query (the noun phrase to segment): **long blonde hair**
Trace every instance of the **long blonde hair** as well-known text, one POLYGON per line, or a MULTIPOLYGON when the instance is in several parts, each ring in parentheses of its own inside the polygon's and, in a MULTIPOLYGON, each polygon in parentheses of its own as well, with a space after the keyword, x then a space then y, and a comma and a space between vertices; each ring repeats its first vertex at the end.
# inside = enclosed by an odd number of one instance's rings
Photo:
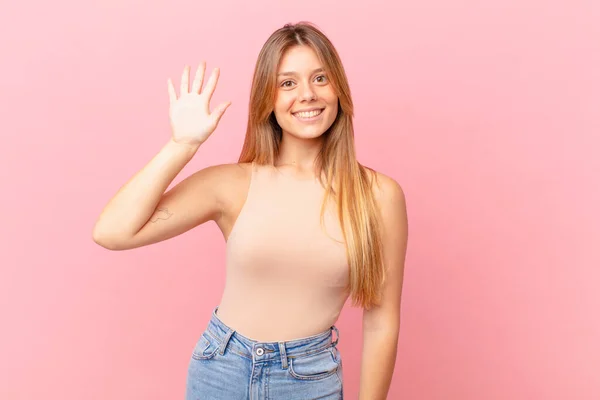
POLYGON ((323 135, 323 144, 315 164, 317 175, 326 190, 321 212, 321 224, 323 224, 325 208, 331 198, 336 202, 339 221, 346 245, 346 251, 350 269, 349 289, 353 304, 367 309, 380 304, 381 290, 385 277, 381 236, 381 218, 373 190, 373 180, 377 178, 375 171, 357 162, 354 145, 353 106, 348 81, 338 53, 328 38, 310 22, 300 22, 296 24, 287 24, 273 33, 262 47, 254 71, 249 104, 249 115, 245 139, 239 159, 240 163, 253 161, 260 165, 274 165, 278 155, 282 132, 273 112, 277 91, 276 78, 278 66, 285 52, 295 45, 309 45, 316 53, 338 97, 338 113, 332 125, 323 135), (325 183, 320 179, 323 175, 327 178, 325 183))

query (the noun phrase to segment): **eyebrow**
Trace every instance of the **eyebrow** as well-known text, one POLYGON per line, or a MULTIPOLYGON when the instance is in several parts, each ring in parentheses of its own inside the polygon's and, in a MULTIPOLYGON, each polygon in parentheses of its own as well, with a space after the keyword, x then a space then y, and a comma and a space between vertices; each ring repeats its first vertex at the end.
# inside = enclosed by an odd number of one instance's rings
MULTIPOLYGON (((297 73, 292 71, 293 72, 283 72, 278 74, 277 76, 290 75, 297 75, 297 73)), ((325 70, 322 68, 317 68, 310 73, 313 74, 317 72, 322 72, 325 70)))

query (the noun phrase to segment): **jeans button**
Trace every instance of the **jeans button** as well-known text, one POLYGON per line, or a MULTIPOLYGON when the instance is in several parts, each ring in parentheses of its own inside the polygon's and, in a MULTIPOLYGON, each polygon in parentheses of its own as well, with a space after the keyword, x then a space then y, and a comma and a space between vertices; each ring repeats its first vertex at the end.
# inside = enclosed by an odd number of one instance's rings
POLYGON ((264 353, 264 349, 262 348, 257 348, 256 353, 258 356, 262 356, 264 353))

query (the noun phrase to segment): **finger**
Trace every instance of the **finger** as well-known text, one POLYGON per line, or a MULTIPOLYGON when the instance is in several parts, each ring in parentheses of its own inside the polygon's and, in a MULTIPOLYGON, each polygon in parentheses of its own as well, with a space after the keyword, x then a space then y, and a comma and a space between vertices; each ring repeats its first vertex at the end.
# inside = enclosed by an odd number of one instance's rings
POLYGON ((231 102, 224 102, 217 106, 211 115, 214 118, 215 124, 218 124, 220 120, 224 114, 226 110, 231 104, 231 102))
POLYGON ((180 90, 180 96, 189 92, 189 75, 190 67, 186 65, 183 71, 181 79, 180 90))
POLYGON ((168 87, 169 99, 170 103, 173 103, 177 98, 176 92, 172 81, 171 78, 168 78, 168 87))
POLYGON ((220 74, 220 69, 218 68, 214 68, 212 73, 209 79, 203 92, 207 95, 208 104, 209 103, 215 90, 216 85, 220 74))
POLYGON ((202 86, 204 78, 206 64, 203 60, 198 67, 195 75, 192 87, 192 93, 200 93, 202 86))

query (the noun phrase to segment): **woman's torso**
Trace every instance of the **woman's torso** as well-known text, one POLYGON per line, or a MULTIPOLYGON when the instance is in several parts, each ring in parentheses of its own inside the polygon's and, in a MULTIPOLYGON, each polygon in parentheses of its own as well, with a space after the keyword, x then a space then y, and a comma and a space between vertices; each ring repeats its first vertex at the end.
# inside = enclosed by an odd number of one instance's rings
POLYGON ((240 164, 244 168, 245 184, 236 186, 218 224, 226 239, 226 283, 218 311, 219 318, 241 334, 252 339, 262 341, 283 341, 306 337, 325 331, 334 325, 348 296, 347 286, 349 275, 345 245, 333 202, 327 208, 324 219, 325 233, 320 224, 320 213, 325 191, 317 179, 299 179, 270 165, 240 164))

